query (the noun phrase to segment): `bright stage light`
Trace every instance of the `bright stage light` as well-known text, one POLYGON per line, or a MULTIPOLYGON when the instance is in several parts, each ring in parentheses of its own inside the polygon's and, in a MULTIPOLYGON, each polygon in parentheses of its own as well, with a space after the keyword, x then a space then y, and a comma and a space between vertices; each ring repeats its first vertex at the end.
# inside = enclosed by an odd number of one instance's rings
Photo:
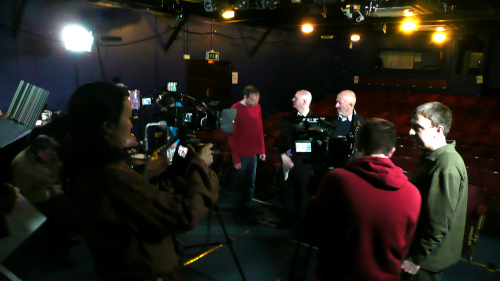
POLYGON ((226 19, 234 18, 235 14, 236 13, 232 10, 227 10, 229 11, 225 11, 222 13, 222 17, 226 19))
POLYGON ((403 12, 405 17, 414 16, 415 14, 411 11, 409 10, 411 9, 405 9, 403 12))
POLYGON ((353 34, 351 37, 351 41, 356 42, 360 40, 360 35, 357 34, 353 34))
POLYGON ((91 52, 91 50, 94 39, 91 31, 87 31, 81 26, 72 25, 64 28, 62 32, 62 39, 68 51, 69 50, 79 52, 84 51, 91 52))
POLYGON ((438 26, 437 31, 441 32, 445 30, 443 27, 439 27, 438 26))
POLYGON ((437 43, 441 43, 442 42, 446 39, 446 35, 444 33, 440 32, 435 32, 437 33, 434 33, 433 37, 433 41, 437 43))
POLYGON ((313 26, 309 24, 306 24, 302 25, 302 32, 307 33, 309 33, 313 31, 313 26))
POLYGON ((404 22, 401 26, 401 29, 406 32, 410 32, 415 30, 417 26, 417 24, 413 22, 409 21, 404 22))

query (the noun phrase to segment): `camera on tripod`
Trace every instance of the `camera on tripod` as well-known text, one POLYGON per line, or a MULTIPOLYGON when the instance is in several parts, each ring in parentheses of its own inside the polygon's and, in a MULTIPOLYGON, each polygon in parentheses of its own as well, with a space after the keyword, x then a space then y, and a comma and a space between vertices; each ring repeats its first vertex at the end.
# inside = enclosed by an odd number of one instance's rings
MULTIPOLYGON (((190 96, 180 94, 184 107, 176 106, 175 100, 172 96, 168 94, 158 99, 157 103, 164 108, 161 114, 164 118, 168 126, 177 127, 177 136, 174 138, 169 138, 168 141, 171 144, 179 140, 179 145, 184 147, 189 144, 198 152, 204 145, 198 136, 198 133, 211 131, 217 129, 221 129, 228 134, 232 134, 234 121, 236 114, 236 109, 222 109, 222 105, 220 101, 202 101, 190 96)), ((214 163, 220 155, 220 150, 214 145, 211 150, 214 157, 214 163)), ((180 149, 177 149, 176 153, 177 155, 180 149)))
POLYGON ((336 126, 329 121, 329 117, 315 117, 311 118, 304 118, 296 127, 296 136, 294 145, 292 150, 292 154, 309 154, 313 160, 321 165, 326 169, 331 169, 345 166, 345 165, 353 154, 354 153, 355 139, 355 135, 341 136, 336 136, 334 133, 336 126))

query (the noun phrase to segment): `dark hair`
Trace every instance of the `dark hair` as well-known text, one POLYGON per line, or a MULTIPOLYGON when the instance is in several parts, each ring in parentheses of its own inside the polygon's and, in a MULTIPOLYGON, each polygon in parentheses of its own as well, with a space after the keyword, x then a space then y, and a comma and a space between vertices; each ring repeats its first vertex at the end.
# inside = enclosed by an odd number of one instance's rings
POLYGON ((102 125, 106 122, 117 124, 120 120, 124 107, 124 101, 128 97, 128 93, 125 89, 109 83, 103 82, 93 82, 84 85, 75 90, 70 99, 68 106, 69 125, 70 137, 65 148, 65 165, 70 171, 78 167, 79 168, 104 166, 123 157, 123 152, 121 148, 111 146, 105 139, 105 133, 102 125))
POLYGON ((247 98, 251 95, 249 94, 259 94, 259 90, 254 86, 251 85, 247 86, 243 89, 243 93, 244 97, 248 97, 247 98))
POLYGON ((37 155, 38 151, 42 150, 43 151, 50 149, 56 151, 59 145, 54 139, 45 135, 39 135, 39 136, 35 138, 35 139, 30 146, 30 152, 35 155, 37 155))
POLYGON ((367 120, 365 124, 361 128, 358 137, 358 144, 363 150, 365 156, 373 154, 383 154, 387 156, 395 146, 397 137, 395 128, 394 124, 386 120, 378 118, 372 118, 367 120))
POLYGON ((443 126, 444 130, 445 137, 449 132, 451 127, 452 119, 452 112, 450 108, 443 104, 439 102, 429 102, 419 106, 413 111, 412 116, 412 122, 416 122, 418 115, 420 115, 430 120, 433 127, 443 126))

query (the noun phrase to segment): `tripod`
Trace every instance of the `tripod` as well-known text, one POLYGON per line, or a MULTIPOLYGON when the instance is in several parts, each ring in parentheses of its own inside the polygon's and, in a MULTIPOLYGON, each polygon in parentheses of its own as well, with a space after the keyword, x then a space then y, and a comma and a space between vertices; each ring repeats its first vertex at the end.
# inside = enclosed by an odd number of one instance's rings
MULTIPOLYGON (((243 281, 246 281, 242 268, 236 255, 236 253, 233 247, 233 240, 228 234, 225 227, 220 213, 217 204, 215 204, 213 208, 215 210, 216 214, 221 226, 226 240, 223 242, 217 242, 201 244, 189 245, 182 243, 179 239, 175 238, 174 240, 175 244, 175 248, 177 252, 180 252, 180 249, 178 248, 178 244, 182 245, 183 249, 181 250, 198 247, 215 246, 227 244, 229 247, 232 255, 240 274, 243 281)), ((210 219, 209 221, 209 226, 210 224, 210 219)))

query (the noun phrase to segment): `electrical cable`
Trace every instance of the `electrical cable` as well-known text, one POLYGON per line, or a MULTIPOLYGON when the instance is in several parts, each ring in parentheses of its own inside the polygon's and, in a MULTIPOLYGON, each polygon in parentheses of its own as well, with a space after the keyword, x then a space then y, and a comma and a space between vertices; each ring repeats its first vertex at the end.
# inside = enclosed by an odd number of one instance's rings
POLYGON ((97 43, 95 45, 97 50, 98 56, 99 61, 101 70, 102 80, 103 81, 105 81, 105 74, 103 65, 101 56, 99 46, 97 43))

